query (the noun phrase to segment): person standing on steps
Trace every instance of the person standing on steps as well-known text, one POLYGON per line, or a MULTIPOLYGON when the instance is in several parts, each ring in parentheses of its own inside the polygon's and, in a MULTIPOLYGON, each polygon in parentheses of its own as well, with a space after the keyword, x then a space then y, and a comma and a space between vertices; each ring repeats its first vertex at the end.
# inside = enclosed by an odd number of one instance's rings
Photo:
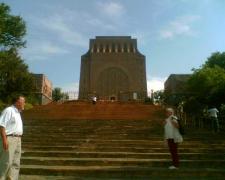
POLYGON ((0 117, 0 180, 18 180, 19 176, 20 165, 21 151, 21 139, 23 132, 23 125, 20 113, 24 109, 25 103, 25 97, 20 95, 13 97, 13 105, 4 109, 0 117))
POLYGON ((217 115, 219 112, 217 108, 213 107, 214 108, 210 108, 208 111, 211 123, 211 125, 213 132, 219 132, 219 123, 217 115))
POLYGON ((97 97, 95 96, 93 96, 92 99, 92 104, 95 105, 97 101, 97 97))
POLYGON ((178 169, 179 165, 178 147, 178 143, 183 142, 183 140, 182 136, 179 132, 178 127, 179 129, 179 125, 177 119, 177 118, 174 114, 174 110, 171 108, 167 108, 166 110, 166 114, 167 118, 164 121, 164 131, 165 139, 167 142, 169 150, 171 155, 172 161, 172 165, 168 167, 170 168, 168 169, 178 169))

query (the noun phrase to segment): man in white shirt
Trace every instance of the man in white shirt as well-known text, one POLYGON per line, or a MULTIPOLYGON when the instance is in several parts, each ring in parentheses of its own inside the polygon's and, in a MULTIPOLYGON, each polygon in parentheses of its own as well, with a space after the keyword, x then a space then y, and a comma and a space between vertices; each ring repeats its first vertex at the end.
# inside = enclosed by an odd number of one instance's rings
POLYGON ((21 96, 16 96, 13 100, 13 105, 4 109, 0 117, 0 180, 4 180, 9 179, 14 180, 18 180, 19 176, 20 165, 21 149, 21 137, 23 133, 23 125, 22 120, 20 114, 21 111, 24 110, 25 103, 25 99, 24 97, 20 95, 21 96))
POLYGON ((209 116, 211 120, 212 126, 212 128, 214 132, 218 132, 219 130, 219 123, 217 115, 217 113, 218 113, 220 112, 216 109, 218 108, 212 108, 208 110, 209 116))

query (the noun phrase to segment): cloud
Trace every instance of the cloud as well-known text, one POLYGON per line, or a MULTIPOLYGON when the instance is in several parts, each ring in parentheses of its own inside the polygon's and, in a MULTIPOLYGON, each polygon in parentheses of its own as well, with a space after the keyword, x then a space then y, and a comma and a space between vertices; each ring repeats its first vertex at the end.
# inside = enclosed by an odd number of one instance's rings
POLYGON ((167 78, 151 77, 153 78, 148 78, 147 82, 148 96, 149 94, 150 96, 151 90, 156 91, 165 89, 164 88, 164 83, 167 78))
POLYGON ((67 50, 62 48, 63 47, 56 46, 55 44, 48 42, 42 42, 41 46, 39 43, 38 47, 40 47, 36 50, 43 54, 65 54, 69 52, 67 50))
POLYGON ((192 16, 186 16, 180 17, 173 21, 168 24, 166 28, 162 29, 160 32, 160 37, 164 39, 169 39, 173 38, 178 35, 183 35, 192 36, 196 35, 196 33, 192 28, 192 24, 196 21, 200 19, 200 16, 194 15, 190 15, 192 16))
POLYGON ((66 17, 65 16, 55 15, 45 19, 41 19, 41 25, 50 30, 57 35, 57 37, 66 43, 71 45, 75 45, 83 47, 86 47, 88 42, 86 38, 79 32, 75 30, 75 29, 70 26, 72 25, 68 23, 67 25, 66 21, 66 17))
POLYGON ((138 31, 131 33, 131 37, 134 38, 136 38, 138 41, 139 46, 140 44, 145 45, 147 44, 148 36, 148 34, 142 31, 138 31))
POLYGON ((125 12, 125 9, 122 4, 118 3, 119 2, 115 2, 109 1, 111 2, 98 2, 97 4, 98 8, 100 11, 101 12, 107 16, 111 18, 118 18, 122 16, 125 12))
POLYGON ((101 29, 99 28, 104 29, 108 31, 116 31, 117 29, 115 23, 110 22, 101 17, 101 18, 97 17, 97 15, 82 11, 72 11, 68 9, 62 9, 60 14, 50 14, 52 15, 44 18, 33 18, 32 22, 35 23, 38 28, 42 28, 41 31, 45 33, 51 33, 51 36, 54 36, 63 43, 74 46, 78 46, 83 48, 87 48, 88 46, 88 40, 89 42, 88 36, 94 32, 98 31, 101 29), (45 30, 47 29, 48 31, 45 30), (92 31, 89 30, 91 29, 92 31))
POLYGON ((75 83, 69 83, 58 86, 61 87, 63 92, 70 92, 68 91, 78 92, 79 90, 79 83, 77 82, 73 82, 75 83))
POLYGON ((87 24, 91 25, 91 26, 99 28, 99 27, 103 28, 107 30, 115 31, 116 29, 116 27, 115 26, 111 24, 100 20, 100 19, 88 16, 87 21, 86 19, 87 24))
POLYGON ((49 13, 49 15, 47 16, 43 16, 41 15, 38 17, 33 16, 29 17, 29 20, 32 24, 32 28, 36 27, 35 30, 36 30, 36 34, 44 35, 44 36, 48 35, 50 37, 54 37, 59 41, 61 41, 61 43, 65 43, 69 45, 73 45, 81 47, 87 47, 88 43, 87 38, 83 35, 81 27, 82 25, 84 13, 80 12, 80 13, 66 9, 61 8, 60 13, 60 14, 53 12, 53 14, 49 13))
POLYGON ((113 2, 103 3, 97 3, 97 13, 90 12, 78 10, 72 10, 69 8, 61 8, 59 13, 55 14, 55 8, 59 8, 57 6, 53 9, 52 7, 48 9, 49 15, 45 16, 41 14, 39 17, 35 16, 29 16, 28 19, 31 25, 30 29, 33 29, 32 33, 34 38, 34 32, 36 33, 35 36, 42 37, 46 37, 47 39, 51 38, 55 38, 56 41, 62 44, 70 46, 76 46, 82 48, 87 48, 89 44, 89 38, 94 34, 95 36, 97 31, 99 33, 107 31, 108 33, 118 31, 118 26, 120 22, 116 17, 120 17, 124 12, 123 7, 121 4, 113 2))
MULTIPOLYGON (((99 18, 97 16, 84 11, 73 11, 69 9, 62 8, 60 11, 60 14, 53 13, 46 16, 45 17, 41 15, 39 17, 33 16, 29 16, 28 18, 31 34, 29 34, 30 38, 29 43, 26 49, 21 52, 29 59, 36 60, 44 60, 51 56, 55 54, 64 54, 69 53, 68 49, 70 49, 75 46, 82 48, 88 48, 90 35, 97 30, 99 31, 99 28, 107 30, 107 32, 111 31, 117 31, 115 23, 111 23, 107 20, 99 18), (39 38, 42 40, 37 40, 39 38)), ((116 5, 110 5, 110 7, 114 7, 116 5)), ((48 11, 51 12, 51 10, 48 11)))
POLYGON ((22 52, 27 59, 28 57, 28 60, 44 60, 51 56, 65 54, 69 53, 69 51, 61 46, 58 46, 49 41, 36 41, 38 42, 32 41, 27 46, 27 48, 22 51, 24 52, 22 52))

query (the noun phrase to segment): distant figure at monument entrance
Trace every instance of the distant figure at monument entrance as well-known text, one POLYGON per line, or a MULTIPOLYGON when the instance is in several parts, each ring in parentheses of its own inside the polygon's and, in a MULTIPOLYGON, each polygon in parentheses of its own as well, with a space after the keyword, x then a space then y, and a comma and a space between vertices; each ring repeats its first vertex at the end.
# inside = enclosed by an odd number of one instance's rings
POLYGON ((140 53, 137 48, 137 40, 133 39, 129 36, 97 36, 96 39, 91 39, 88 52, 81 57, 81 70, 80 74, 79 95, 79 100, 87 100, 95 94, 97 95, 100 100, 116 100, 120 101, 139 100, 144 100, 147 96, 146 68, 145 61, 145 56, 140 53))
POLYGON ((95 96, 93 96, 92 99, 92 104, 94 104, 95 105, 97 101, 97 97, 95 96))

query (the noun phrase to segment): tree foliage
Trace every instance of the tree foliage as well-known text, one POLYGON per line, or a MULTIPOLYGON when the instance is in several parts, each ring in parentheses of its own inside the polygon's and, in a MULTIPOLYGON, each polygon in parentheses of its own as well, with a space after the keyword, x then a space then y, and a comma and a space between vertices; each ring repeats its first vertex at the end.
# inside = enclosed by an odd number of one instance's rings
POLYGON ((25 23, 21 17, 19 16, 15 16, 10 14, 10 7, 7 5, 3 3, 1 3, 0 6, 0 49, 7 50, 11 49, 12 48, 19 48, 24 46, 25 45, 25 41, 23 39, 26 33, 26 28, 25 23))
POLYGON ((208 67, 213 68, 216 66, 218 66, 224 69, 225 69, 225 52, 222 53, 218 52, 214 52, 216 53, 212 53, 212 55, 208 58, 203 67, 206 68, 208 67))
POLYGON ((33 80, 33 76, 29 73, 28 68, 28 67, 23 61, 16 51, 10 50, 8 51, 0 51, 0 97, 4 102, 8 102, 13 94, 18 94, 30 95, 34 89, 33 80))
POLYGON ((34 89, 33 81, 33 77, 30 73, 27 66, 19 55, 18 49, 24 46, 26 42, 22 39, 26 33, 26 28, 25 23, 20 16, 15 16, 10 14, 10 7, 2 2, 0 5, 0 99, 5 103, 9 103, 11 98, 15 94, 21 94, 29 96, 34 89))
POLYGON ((163 90, 157 90, 159 91, 155 91, 153 94, 154 102, 159 104, 163 104, 165 100, 165 94, 163 90))
POLYGON ((63 93, 61 90, 61 88, 57 87, 53 89, 52 94, 53 101, 57 101, 55 102, 62 100, 68 100, 69 98, 68 94, 67 93, 63 93))
POLYGON ((188 91, 192 93, 191 97, 197 100, 202 104, 209 105, 209 106, 213 105, 218 107, 225 102, 225 53, 213 53, 202 67, 202 68, 195 70, 193 74, 187 83, 188 91))

